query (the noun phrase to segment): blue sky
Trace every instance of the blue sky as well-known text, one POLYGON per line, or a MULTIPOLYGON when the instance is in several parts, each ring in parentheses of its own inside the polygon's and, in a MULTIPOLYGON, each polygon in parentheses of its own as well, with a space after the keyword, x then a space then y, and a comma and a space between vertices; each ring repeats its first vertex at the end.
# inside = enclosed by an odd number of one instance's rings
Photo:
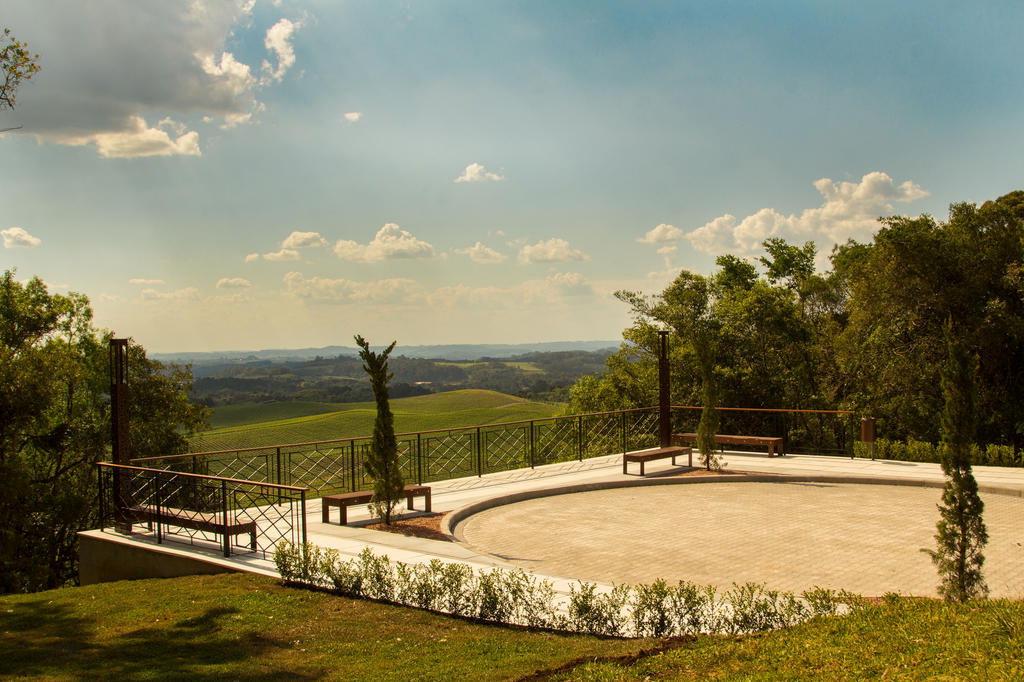
POLYGON ((755 257, 765 236, 815 240, 825 252, 836 241, 869 237, 879 214, 944 214, 950 201, 981 201, 1024 186, 1022 6, 1018 3, 470 2, 140 2, 12 0, 1 20, 41 55, 42 72, 20 91, 17 109, 0 114, 0 126, 25 126, 0 137, 0 266, 90 295, 98 323, 160 351, 348 344, 353 333, 402 343, 497 342, 616 338, 629 317, 611 294, 620 287, 656 292, 682 267, 708 272, 720 252, 755 257))

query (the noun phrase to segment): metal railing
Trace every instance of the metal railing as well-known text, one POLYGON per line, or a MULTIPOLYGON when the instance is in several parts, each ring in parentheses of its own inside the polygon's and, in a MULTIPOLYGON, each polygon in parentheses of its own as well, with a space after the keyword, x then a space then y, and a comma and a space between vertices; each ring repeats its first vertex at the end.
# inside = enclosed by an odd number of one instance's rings
MULTIPOLYGON (((624 410, 398 434, 399 462, 406 480, 424 483, 576 460, 658 446, 657 407, 624 410)), ((371 448, 371 436, 313 442, 132 459, 134 465, 185 473, 238 478, 275 484, 305 486, 315 496, 342 491, 354 491, 372 487, 372 482, 365 472, 365 462, 371 448)))
MULTIPOLYGON (((658 446, 658 408, 652 407, 398 434, 399 460, 406 480, 424 483, 589 458, 649 448, 658 446)), ((371 437, 365 436, 285 445, 245 448, 136 459, 131 463, 164 470, 307 487, 313 496, 371 488, 364 464, 370 449, 371 437)), ((719 433, 783 437, 785 452, 852 456, 852 439, 856 432, 853 413, 844 411, 767 409, 722 407, 719 433)), ((673 431, 679 432, 695 431, 701 408, 694 406, 673 406, 673 431)))
POLYGON ((307 489, 303 487, 154 468, 98 462, 100 528, 112 527, 121 532, 132 532, 136 526, 144 525, 159 543, 170 537, 219 549, 225 557, 235 553, 259 553, 265 557, 281 539, 298 544, 306 541, 305 509, 307 489))

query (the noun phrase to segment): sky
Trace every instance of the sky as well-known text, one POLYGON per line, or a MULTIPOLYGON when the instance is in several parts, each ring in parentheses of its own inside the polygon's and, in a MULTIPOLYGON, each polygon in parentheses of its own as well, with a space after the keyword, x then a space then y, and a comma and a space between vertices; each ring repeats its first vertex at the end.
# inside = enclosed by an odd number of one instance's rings
POLYGON ((161 352, 349 345, 357 332, 377 344, 506 343, 617 338, 631 317, 613 293, 621 288, 656 293, 683 268, 708 273, 723 252, 755 259, 766 237, 817 242, 822 267, 833 243, 870 238, 880 215, 945 215, 951 201, 981 202, 1024 187, 1024 40, 1024 6, 1016 2, 470 2, 150 0, 4 0, 0 23, 40 54, 40 73, 20 88, 15 110, 0 112, 0 128, 23 126, 0 136, 0 269, 43 278, 55 292, 81 291, 91 298, 97 324, 161 352))

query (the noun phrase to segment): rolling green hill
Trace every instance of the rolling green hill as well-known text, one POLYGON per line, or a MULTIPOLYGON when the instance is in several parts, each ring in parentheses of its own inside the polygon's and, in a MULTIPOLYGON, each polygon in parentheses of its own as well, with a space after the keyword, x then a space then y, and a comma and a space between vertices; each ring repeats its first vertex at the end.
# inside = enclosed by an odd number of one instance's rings
MULTIPOLYGON (((199 434, 192 441, 192 451, 205 451, 302 442, 367 435, 371 433, 376 412, 374 404, 369 402, 341 404, 307 402, 291 403, 242 404, 216 409, 213 422, 222 426, 199 434)), ((391 400, 396 429, 399 433, 549 417, 558 413, 564 406, 556 403, 541 403, 489 390, 469 389, 391 400)))

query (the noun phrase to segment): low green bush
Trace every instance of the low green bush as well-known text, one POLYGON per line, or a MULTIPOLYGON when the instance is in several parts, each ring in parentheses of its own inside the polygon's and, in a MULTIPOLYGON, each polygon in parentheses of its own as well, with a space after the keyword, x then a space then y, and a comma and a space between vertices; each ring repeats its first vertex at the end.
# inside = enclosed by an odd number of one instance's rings
POLYGON ((739 585, 719 596, 715 588, 682 582, 672 587, 662 579, 649 584, 613 586, 609 589, 582 581, 570 586, 569 597, 559 597, 548 580, 540 580, 520 569, 475 570, 462 563, 448 563, 436 559, 426 564, 405 564, 365 549, 354 559, 342 559, 336 550, 282 542, 276 548, 274 560, 285 584, 327 589, 346 596, 366 598, 500 623, 615 637, 656 637, 719 632, 738 634, 788 627, 813 617, 836 615, 858 605, 857 597, 818 588, 798 595, 770 590, 759 584, 739 585))
MULTIPOLYGON (((927 462, 937 463, 941 461, 941 447, 931 443, 910 439, 906 441, 894 441, 886 439, 876 439, 874 458, 900 461, 927 462)), ((990 444, 984 447, 972 445, 972 462, 976 465, 984 465, 1014 467, 1024 466, 1024 451, 1015 451, 1013 446, 1007 445, 990 444)), ((856 440, 853 450, 855 458, 872 458, 869 444, 856 440)))

